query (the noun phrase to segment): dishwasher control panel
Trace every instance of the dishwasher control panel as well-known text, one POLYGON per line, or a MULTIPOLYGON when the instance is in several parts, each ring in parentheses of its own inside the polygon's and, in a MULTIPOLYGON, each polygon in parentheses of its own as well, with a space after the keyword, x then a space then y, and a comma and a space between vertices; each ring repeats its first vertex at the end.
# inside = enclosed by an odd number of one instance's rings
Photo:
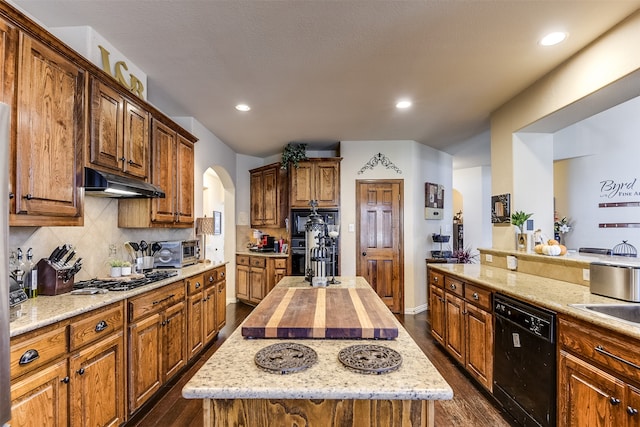
POLYGON ((494 312, 496 316, 500 316, 528 331, 536 335, 544 338, 550 341, 555 341, 554 332, 554 313, 544 309, 530 305, 530 304, 501 295, 494 296, 494 312))

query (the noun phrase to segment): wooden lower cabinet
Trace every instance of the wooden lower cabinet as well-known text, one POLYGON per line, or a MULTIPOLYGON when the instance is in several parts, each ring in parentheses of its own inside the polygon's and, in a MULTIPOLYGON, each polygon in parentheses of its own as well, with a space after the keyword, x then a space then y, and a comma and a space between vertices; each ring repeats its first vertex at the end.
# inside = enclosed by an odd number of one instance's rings
POLYGON ((431 271, 428 274, 429 302, 429 313, 432 337, 443 346, 452 357, 473 377, 487 390, 492 391, 493 375, 493 343, 494 339, 493 318, 491 307, 491 292, 473 284, 463 282, 456 278, 431 271))
POLYGON ((132 320, 129 325, 129 384, 128 388, 129 398, 129 413, 133 413, 155 393, 159 390, 161 386, 184 366, 187 360, 187 340, 186 336, 187 312, 185 301, 185 284, 182 281, 147 293, 129 300, 129 316, 132 320))
POLYGON ((11 339, 11 377, 12 425, 19 426, 118 426, 126 421, 125 398, 124 310, 122 302, 75 317, 50 327, 45 327, 11 339))
POLYGON ((636 427, 640 425, 640 371, 637 367, 640 363, 640 342, 636 340, 596 326, 563 317, 559 321, 558 399, 558 426, 595 427, 636 427))
POLYGON ((283 277, 287 275, 287 258, 282 258, 259 256, 237 255, 236 260, 237 271, 236 272, 236 298, 242 301, 252 304, 258 304, 275 286, 283 277))
POLYGON ((205 286, 204 275, 200 274, 186 279, 187 295, 188 330, 187 337, 188 358, 190 359, 197 355, 204 348, 204 324, 206 312, 206 300, 204 294, 205 286))
POLYGON ((10 425, 30 427, 40 427, 44 426, 59 427, 64 427, 69 424, 67 408, 69 383, 67 360, 64 359, 12 384, 11 389, 11 411, 12 417, 10 425))

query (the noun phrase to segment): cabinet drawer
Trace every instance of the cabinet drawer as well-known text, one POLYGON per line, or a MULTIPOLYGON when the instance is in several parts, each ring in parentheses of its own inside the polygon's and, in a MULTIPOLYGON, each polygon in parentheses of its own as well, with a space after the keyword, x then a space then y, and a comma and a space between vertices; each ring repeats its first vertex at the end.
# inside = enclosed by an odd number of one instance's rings
POLYGON ((286 269, 287 265, 287 259, 281 258, 276 258, 274 261, 274 268, 277 269, 286 269))
POLYGON ((242 265, 249 266, 250 264, 250 257, 246 255, 237 255, 236 258, 236 264, 238 265, 242 265))
POLYGON ((67 328, 65 326, 43 332, 36 331, 27 335, 24 340, 12 340, 10 352, 10 366, 11 378, 15 378, 42 366, 67 353, 67 328))
POLYGON ((444 275, 430 270, 429 273, 429 284, 442 288, 444 287, 444 275))
POLYGON ((461 281, 447 276, 444 280, 445 282, 445 290, 446 290, 455 294, 461 297, 465 296, 464 295, 464 282, 461 281))
POLYGON ((612 373, 620 375, 627 381, 631 381, 640 384, 640 343, 630 338, 618 336, 611 331, 598 328, 585 324, 571 321, 564 318, 559 318, 559 342, 563 349, 579 357, 612 373))
POLYGON ((133 298, 128 301, 129 319, 132 321, 137 320, 145 316, 159 311, 177 302, 185 300, 185 286, 183 281, 178 282, 150 292, 133 298))
POLYGON ((215 269, 216 273, 216 276, 215 281, 217 282, 226 280, 226 268, 227 267, 223 266, 215 269))
POLYGON ((102 311, 102 312, 83 317, 76 321, 72 321, 70 325, 70 350, 73 351, 87 344, 107 336, 115 331, 122 330, 124 323, 123 308, 120 303, 118 306, 102 311))
POLYGON ((192 295, 196 293, 201 292, 204 288, 205 283, 203 274, 191 277, 185 280, 187 289, 188 295, 192 295))
POLYGON ((466 300, 470 302, 487 310, 491 311, 491 297, 492 293, 489 291, 470 284, 466 283, 464 289, 464 295, 466 300))
POLYGON ((264 257, 250 257, 250 266, 255 267, 261 268, 265 268, 266 266, 266 258, 264 257))

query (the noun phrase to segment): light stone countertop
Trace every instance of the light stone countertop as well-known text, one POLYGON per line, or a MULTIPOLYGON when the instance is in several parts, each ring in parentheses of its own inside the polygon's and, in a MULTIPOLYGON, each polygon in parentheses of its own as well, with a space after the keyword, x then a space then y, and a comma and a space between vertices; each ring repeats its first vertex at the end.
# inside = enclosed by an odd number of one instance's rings
MULTIPOLYGON (((69 293, 53 296, 39 296, 34 299, 30 299, 22 303, 16 319, 10 321, 10 336, 12 337, 100 308, 170 284, 203 272, 227 264, 226 263, 200 263, 180 269, 175 269, 178 274, 170 278, 140 287, 130 291, 111 291, 103 294, 87 295, 73 295, 69 293)), ((12 319, 13 319, 15 310, 11 309, 12 319)))
MULTIPOLYGON (((196 399, 265 399, 269 398, 304 399, 431 400, 445 400, 453 398, 453 391, 399 322, 396 321, 400 332, 396 340, 290 339, 247 339, 241 336, 241 328, 239 326, 184 387, 182 391, 182 397, 196 399), (281 342, 292 342, 309 346, 318 353, 318 362, 307 370, 283 375, 270 373, 258 368, 254 362, 254 356, 262 347, 281 342), (403 358, 402 364, 397 371, 379 375, 371 375, 355 373, 344 367, 338 359, 338 351, 351 345, 368 343, 386 346, 399 352, 403 358)), ((362 277, 336 277, 343 283, 329 287, 369 287, 362 277)), ((298 277, 286 277, 276 286, 295 287, 308 287, 309 283, 298 277)))
POLYGON ((589 287, 568 282, 546 278, 481 264, 435 264, 428 264, 428 268, 436 271, 453 275, 461 279, 477 283, 489 289, 551 310, 557 313, 569 315, 595 325, 607 328, 640 340, 640 326, 587 310, 571 306, 571 304, 635 304, 628 302, 592 294, 589 287))

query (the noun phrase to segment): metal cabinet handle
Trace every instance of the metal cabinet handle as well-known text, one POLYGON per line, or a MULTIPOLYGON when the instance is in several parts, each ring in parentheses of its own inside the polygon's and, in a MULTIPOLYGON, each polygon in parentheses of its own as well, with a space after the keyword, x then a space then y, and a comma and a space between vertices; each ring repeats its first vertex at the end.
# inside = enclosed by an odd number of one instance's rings
POLYGON ((129 160, 128 163, 129 165, 130 163, 130 165, 134 163, 133 160, 129 160))
POLYGON ((108 323, 104 320, 102 320, 96 324, 95 328, 95 332, 101 332, 108 328, 108 323))
POLYGON ((434 282, 436 282, 437 283, 439 278, 436 276, 433 278, 434 282))
POLYGON ((367 252, 362 252, 362 256, 366 256, 367 254, 367 252))
POLYGON ((629 406, 627 408, 627 413, 632 416, 635 415, 637 415, 638 411, 638 410, 629 406))
POLYGON ((605 350, 603 346, 599 345, 594 348, 594 350, 604 355, 612 358, 623 363, 624 363, 637 369, 640 369, 640 366, 636 364, 631 362, 605 350))
POLYGON ((201 287, 201 283, 200 282, 196 282, 195 288, 197 289, 201 287))
POLYGON ((612 396, 609 400, 611 405, 617 406, 616 405, 620 404, 621 400, 612 396))
POLYGON ((15 196, 16 195, 12 192, 10 192, 9 195, 9 199, 13 199, 15 196))
POLYGON ((473 299, 478 300, 479 300, 479 296, 477 292, 474 292, 472 295, 473 299))
POLYGON ((84 368, 80 368, 77 372, 79 375, 83 375, 85 373, 85 369, 84 368))
POLYGON ((213 275, 210 275, 209 278, 209 283, 212 283, 214 280, 213 275))
POLYGON ((451 282, 450 287, 453 291, 454 290, 457 288, 456 284, 452 283, 451 282))
POLYGON ((161 324, 161 326, 164 326, 168 323, 166 321, 162 321, 161 324))
POLYGON ((70 382, 70 378, 68 376, 64 377, 61 381, 63 383, 68 384, 70 382))
POLYGON ((19 365, 25 365, 34 361, 38 359, 39 358, 39 354, 37 350, 35 349, 29 349, 20 357, 19 361, 19 365))
POLYGON ((32 194, 27 194, 23 197, 28 200, 34 199, 33 198, 32 194))

